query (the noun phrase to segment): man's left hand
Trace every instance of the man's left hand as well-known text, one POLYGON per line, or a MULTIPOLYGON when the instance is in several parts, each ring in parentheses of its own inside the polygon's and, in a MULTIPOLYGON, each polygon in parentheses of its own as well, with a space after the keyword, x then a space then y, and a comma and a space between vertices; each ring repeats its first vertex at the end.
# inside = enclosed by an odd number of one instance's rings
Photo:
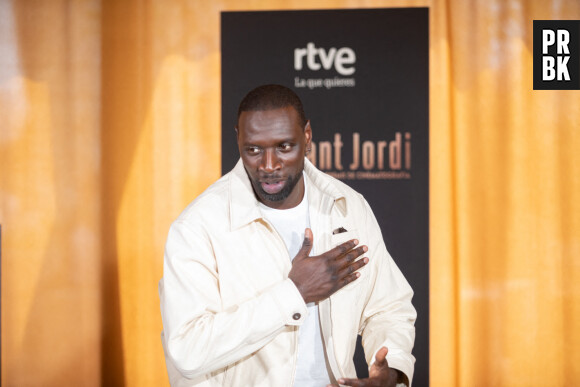
MULTIPOLYGON (((338 384, 357 387, 392 387, 396 386, 398 373, 397 370, 389 368, 386 358, 388 351, 387 347, 382 347, 376 354, 374 363, 369 370, 369 378, 361 379, 352 379, 342 378, 337 380, 338 384)), ((326 387, 334 387, 336 386, 329 385, 326 387)))

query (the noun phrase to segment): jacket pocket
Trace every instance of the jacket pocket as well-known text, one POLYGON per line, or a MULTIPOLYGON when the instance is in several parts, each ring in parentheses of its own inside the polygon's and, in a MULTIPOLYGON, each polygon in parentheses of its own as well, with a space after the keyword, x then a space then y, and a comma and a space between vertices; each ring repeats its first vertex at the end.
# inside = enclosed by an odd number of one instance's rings
MULTIPOLYGON (((346 231, 337 233, 331 235, 331 247, 334 248, 338 246, 343 243, 353 239, 359 240, 359 247, 361 243, 358 233, 356 229, 349 229, 346 231)), ((366 265, 361 268, 357 271, 362 275, 359 278, 345 286, 336 293, 345 291, 354 290, 353 288, 358 288, 358 284, 361 280, 364 281, 365 277, 365 271, 366 265)), ((361 259, 367 255, 363 254, 355 259, 357 260, 361 259)))
POLYGON ((358 239, 356 229, 347 229, 340 227, 335 229, 335 230, 331 236, 331 248, 337 247, 339 245, 350 240, 354 239, 358 239))

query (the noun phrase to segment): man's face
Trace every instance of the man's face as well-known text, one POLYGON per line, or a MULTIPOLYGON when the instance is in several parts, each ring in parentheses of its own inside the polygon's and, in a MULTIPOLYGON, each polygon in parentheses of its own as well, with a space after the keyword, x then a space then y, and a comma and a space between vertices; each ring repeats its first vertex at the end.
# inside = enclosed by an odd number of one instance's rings
POLYGON ((255 193, 260 201, 271 208, 285 209, 295 207, 302 199, 304 191, 304 183, 302 174, 306 149, 309 148, 312 136, 309 121, 304 128, 300 124, 299 116, 293 107, 289 106, 284 108, 261 111, 247 111, 241 113, 236 130, 239 150, 244 166, 249 177, 255 193))

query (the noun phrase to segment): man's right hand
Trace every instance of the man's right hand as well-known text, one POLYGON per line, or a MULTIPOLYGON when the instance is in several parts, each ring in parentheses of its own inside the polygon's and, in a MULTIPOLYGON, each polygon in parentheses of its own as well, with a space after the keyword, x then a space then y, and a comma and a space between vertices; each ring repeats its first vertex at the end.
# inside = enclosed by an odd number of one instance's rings
POLYGON ((306 303, 315 302, 325 299, 360 276, 358 270, 369 262, 367 257, 355 260, 368 250, 367 246, 358 246, 358 240, 350 240, 318 256, 309 257, 313 242, 312 230, 307 227, 303 244, 293 261, 292 267, 289 273, 289 277, 295 284, 306 303))

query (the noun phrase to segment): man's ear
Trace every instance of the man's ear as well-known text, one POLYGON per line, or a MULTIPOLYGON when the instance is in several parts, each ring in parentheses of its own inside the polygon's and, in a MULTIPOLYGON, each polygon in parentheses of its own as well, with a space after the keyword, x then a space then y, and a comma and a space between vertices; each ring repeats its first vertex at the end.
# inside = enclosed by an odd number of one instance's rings
POLYGON ((304 128, 305 140, 306 149, 310 149, 311 145, 312 137, 312 130, 310 124, 310 120, 308 120, 304 128))

